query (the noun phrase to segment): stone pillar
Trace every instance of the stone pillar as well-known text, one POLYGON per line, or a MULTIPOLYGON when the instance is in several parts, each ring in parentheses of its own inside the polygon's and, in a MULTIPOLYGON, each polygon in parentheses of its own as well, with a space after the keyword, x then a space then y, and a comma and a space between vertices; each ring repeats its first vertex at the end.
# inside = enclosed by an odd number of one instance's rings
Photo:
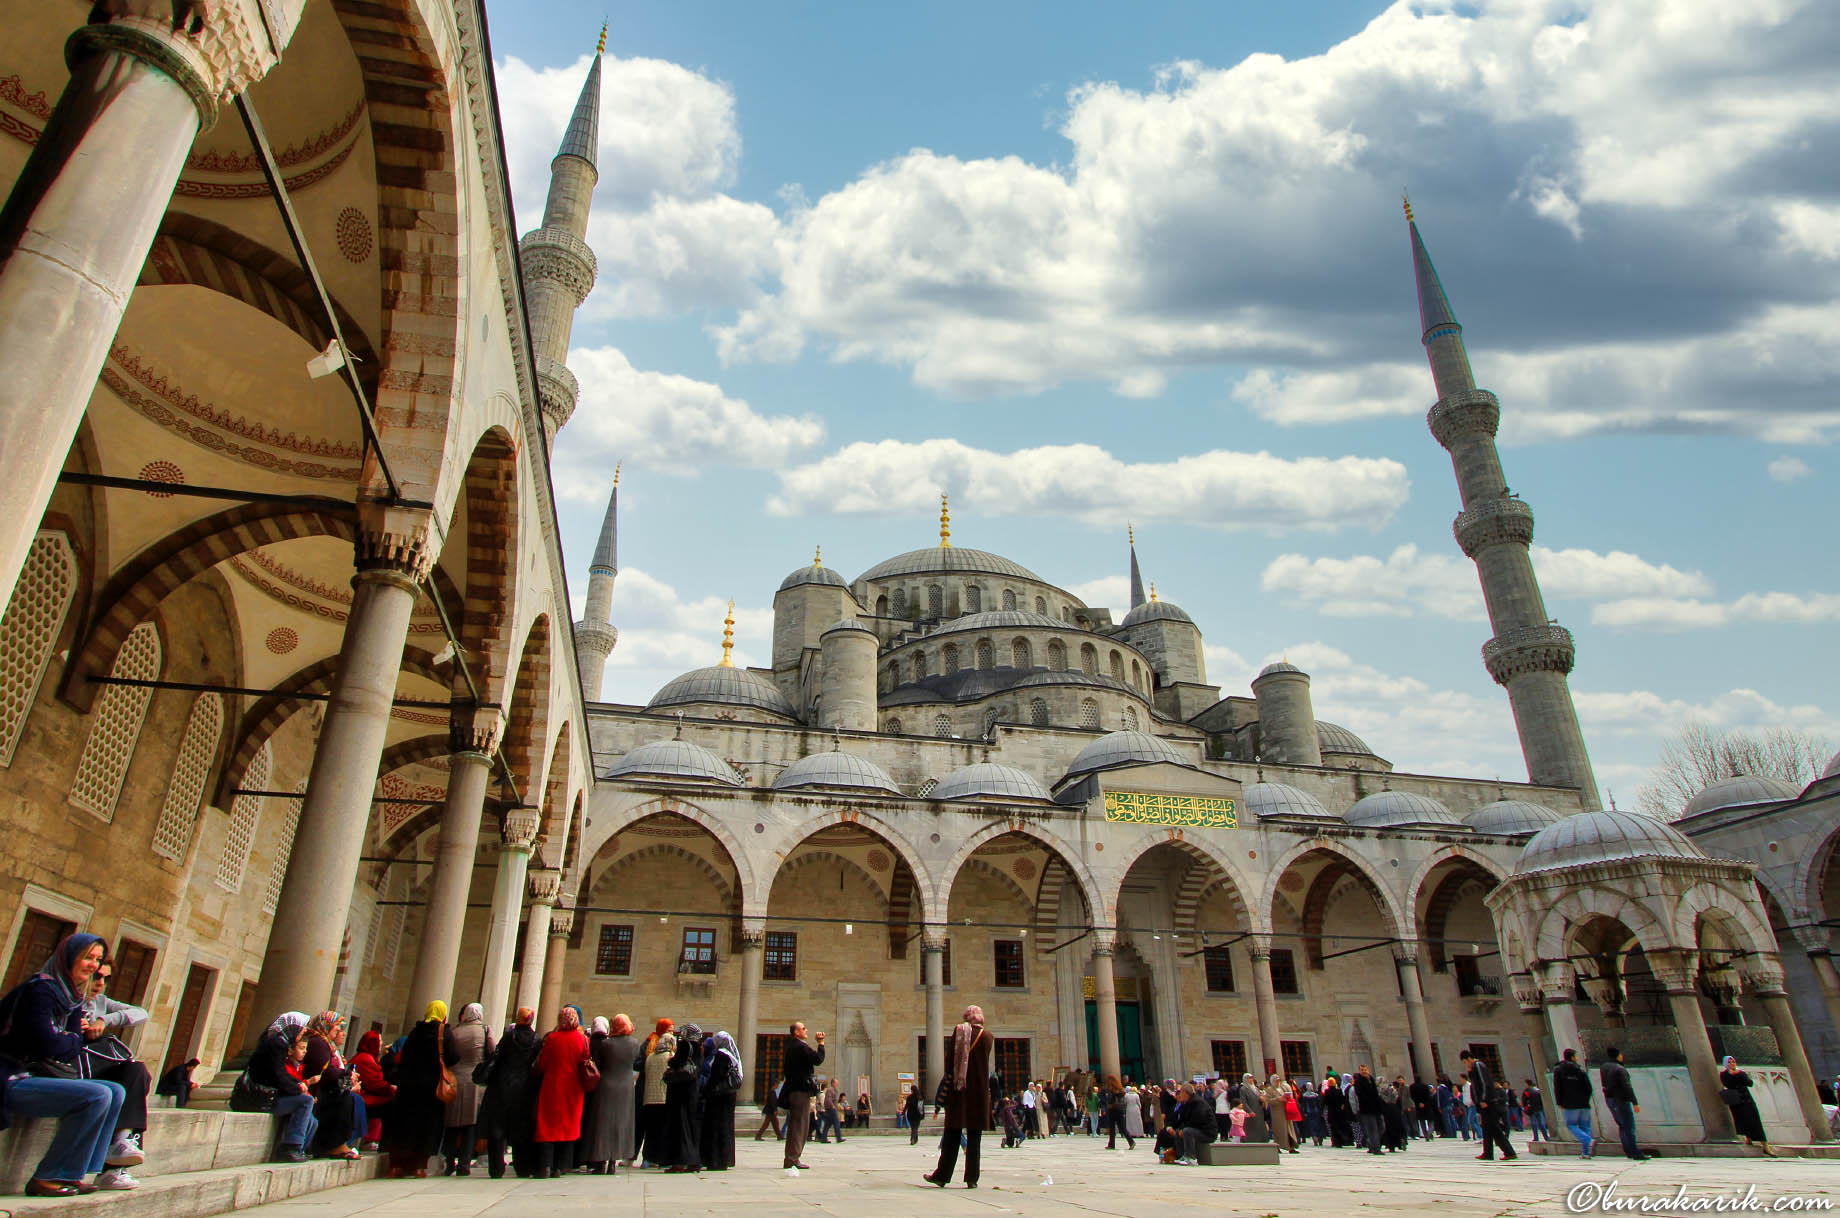
POLYGON ((1651 971, 1666 991, 1673 1023, 1682 1046, 1706 1140, 1731 1140, 1734 1136, 1733 1124, 1719 1094, 1718 1067, 1714 1059, 1697 989, 1698 952, 1682 950, 1675 952, 1652 952, 1647 955, 1651 971))
POLYGON ((1121 1068, 1114 965, 1115 940, 1110 933, 1095 932, 1092 958, 1100 1072, 1102 1079, 1120 1075, 1121 1068))
POLYGON ((287 871, 273 921, 255 1005, 256 1011, 323 1010, 330 1000, 352 891, 370 822, 378 768, 387 735, 406 634, 419 583, 431 566, 424 514, 412 534, 361 534, 354 592, 287 871))
POLYGON ((1268 1077, 1279 1070, 1282 1060, 1280 1033, 1275 994, 1270 965, 1272 946, 1270 936, 1256 935, 1250 939, 1256 1013, 1263 1064, 1262 1077, 1268 1077))
POLYGON ((422 938, 408 995, 404 1024, 409 1027, 419 1020, 428 1002, 438 998, 455 1007, 455 978, 476 860, 484 800, 489 783, 492 759, 503 726, 500 712, 457 703, 450 710, 451 748, 447 793, 430 884, 422 938))
POLYGON ((1760 1000, 1797 1094, 1812 1142, 1825 1143, 1834 1139, 1816 1087, 1814 1077, 1784 985, 1784 977, 1779 960, 1771 956, 1755 956, 1739 959, 1738 966, 1747 984, 1760 1000))
POLYGON ((498 1019, 501 1026, 510 991, 511 968, 530 854, 536 838, 540 822, 540 809, 533 807, 512 807, 503 812, 501 828, 501 848, 487 940, 481 999, 489 1019, 498 1019))
MULTIPOLYGON (((749 1081, 746 1085, 751 1086, 755 1070, 759 993, 763 972, 764 950, 764 921, 747 920, 742 927, 740 945, 740 995, 736 1035, 742 1061, 744 1079, 749 1081)), ((765 1080, 765 1086, 770 1089, 777 1084, 777 1080, 765 1080)))
POLYGON ((1546 1020, 1553 1040, 1555 1053, 1561 1061, 1567 1048, 1582 1051, 1573 1003, 1575 976, 1570 966, 1562 961, 1541 967, 1535 977, 1544 1003, 1546 1020))
MULTIPOLYGON (((93 8, 111 19, 79 28, 64 47, 72 74, 0 213, 0 369, 0 447, 9 468, 0 505, 0 604, 7 603, 194 139, 216 121, 219 97, 236 96, 277 62, 255 0, 226 0, 201 17, 168 0, 117 0, 93 8)), ((292 28, 272 30, 273 46, 285 45, 292 28)))
POLYGON ((1545 1050, 1546 1025, 1539 986, 1528 973, 1518 973, 1510 975, 1510 983, 1522 1017, 1523 1028, 1528 1039, 1532 1074, 1543 1096, 1542 1109, 1547 1118, 1549 1129, 1558 1128, 1557 1111, 1551 1096, 1550 1074, 1552 1065, 1545 1050))
MULTIPOLYGON (((1417 958, 1413 953, 1395 953, 1395 961, 1403 990, 1409 1029, 1412 1040, 1412 1064, 1415 1081, 1435 1083, 1435 1072, 1432 1067, 1432 1044, 1417 958)), ((1269 975, 1269 957, 1266 970, 1269 975)))
POLYGON ((944 994, 943 989, 943 960, 947 940, 945 931, 923 928, 922 945, 922 959, 925 990, 926 1052, 925 1068, 926 1074, 924 1101, 930 1101, 944 1076, 945 1048, 944 994))
POLYGON ((553 1026, 563 1005, 568 946, 576 913, 572 908, 573 899, 564 893, 559 905, 550 912, 547 921, 548 944, 545 955, 539 999, 535 1006, 539 1027, 553 1026))
POLYGON ((541 1006, 546 979, 547 958, 552 932, 552 915, 561 887, 561 872, 553 868, 538 868, 528 872, 528 890, 531 903, 526 916, 522 961, 514 1006, 529 1007, 538 1012, 538 1028, 552 1027, 560 1008, 546 1010, 541 1006))

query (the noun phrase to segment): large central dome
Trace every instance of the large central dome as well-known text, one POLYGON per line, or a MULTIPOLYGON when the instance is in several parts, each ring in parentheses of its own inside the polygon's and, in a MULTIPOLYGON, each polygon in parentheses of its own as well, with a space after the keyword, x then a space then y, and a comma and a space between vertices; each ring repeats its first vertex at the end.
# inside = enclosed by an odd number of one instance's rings
POLYGON ((1043 583, 1048 582, 1021 565, 1001 556, 980 550, 950 546, 932 546, 898 555, 875 565, 858 577, 858 582, 880 580, 907 576, 942 573, 995 575, 1043 583))

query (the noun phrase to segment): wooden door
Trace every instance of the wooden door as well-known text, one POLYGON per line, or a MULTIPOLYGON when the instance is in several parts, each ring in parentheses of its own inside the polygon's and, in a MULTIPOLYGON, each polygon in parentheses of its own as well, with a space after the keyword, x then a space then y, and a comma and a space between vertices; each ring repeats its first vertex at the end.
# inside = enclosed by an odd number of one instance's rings
POLYGON ((161 1067, 161 1074, 190 1059, 195 1039, 216 971, 195 963, 189 968, 164 1062, 161 1067))
POLYGON ((229 1033, 225 1043, 223 1064, 227 1065, 229 1060, 242 1054, 257 987, 255 982, 244 979, 239 993, 229 1033))
POLYGON ((22 921, 0 992, 8 991, 34 973, 48 960, 59 942, 66 936, 75 932, 76 924, 30 908, 22 921))

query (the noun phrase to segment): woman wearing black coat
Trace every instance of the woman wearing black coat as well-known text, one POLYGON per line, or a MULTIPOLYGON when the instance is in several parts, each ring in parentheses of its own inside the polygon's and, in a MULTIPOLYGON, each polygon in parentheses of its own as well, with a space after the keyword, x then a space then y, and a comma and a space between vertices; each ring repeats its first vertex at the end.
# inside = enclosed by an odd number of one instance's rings
POLYGON ((446 1103, 435 1096, 444 1063, 451 1069, 458 1056, 452 1030, 446 1023, 447 1005, 439 1000, 429 1003, 424 1019, 409 1032, 399 1053, 394 1081, 398 1090, 391 1104, 391 1117, 385 1128, 385 1146, 390 1158, 390 1177, 425 1177, 428 1160, 439 1152, 446 1132, 446 1103))
POLYGON ((1332 1146, 1339 1148, 1353 1144, 1352 1115, 1345 1090, 1331 1077, 1325 1083, 1321 1099, 1323 1111, 1329 1128, 1332 1146))
POLYGON ((1730 1110, 1736 1132, 1745 1139, 1747 1144, 1760 1147, 1765 1154, 1773 1157, 1775 1153, 1768 1143, 1759 1112, 1751 1093, 1753 1082, 1749 1075, 1739 1069, 1734 1057, 1728 1055, 1723 1061, 1719 1082, 1722 1098, 1730 1110))
POLYGON ((528 1176, 535 1168, 532 1109, 538 1089, 534 1068, 543 1040, 533 1029, 534 1011, 526 1006, 517 1010, 517 1022, 497 1044, 479 1113, 479 1132, 487 1138, 490 1177, 501 1179, 506 1169, 505 1157, 507 1146, 512 1150, 514 1171, 520 1177, 528 1176))
POLYGON ((735 1166, 734 1123, 736 1100, 742 1081, 742 1072, 738 1047, 727 1031, 718 1031, 708 1038, 708 1047, 704 1054, 700 1085, 703 1107, 700 1140, 701 1163, 709 1170, 720 1171, 735 1166))
POLYGON ((676 1046, 664 1072, 666 1098, 662 1133, 669 1173, 698 1172, 701 1167, 698 1079, 701 1063, 703 1034, 696 1024, 686 1024, 680 1030, 676 1046))

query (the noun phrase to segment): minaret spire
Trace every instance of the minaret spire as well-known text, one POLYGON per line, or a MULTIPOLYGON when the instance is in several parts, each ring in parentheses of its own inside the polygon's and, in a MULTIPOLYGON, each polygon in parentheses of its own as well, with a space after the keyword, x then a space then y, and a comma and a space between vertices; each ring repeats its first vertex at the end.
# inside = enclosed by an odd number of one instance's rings
POLYGON ((940 524, 940 548, 950 548, 950 524, 948 496, 943 491, 941 495, 940 524))
POLYGON ((1130 604, 1128 608, 1133 609, 1145 603, 1144 585, 1134 547, 1134 525, 1127 524, 1127 531, 1130 550, 1130 604))
POLYGON ((735 602, 731 599, 728 603, 724 626, 723 642, 722 646, 723 652, 719 665, 724 668, 733 667, 732 659, 734 616, 735 602))
POLYGON ((590 566, 586 605, 583 619, 575 624, 575 647, 584 700, 595 701, 600 697, 605 663, 617 644, 618 631, 611 623, 611 601, 617 573, 617 504, 620 467, 616 465, 610 496, 590 566))
POLYGON ((1508 489, 1495 441, 1501 412, 1497 396, 1475 386, 1460 326, 1422 239, 1408 199, 1405 204, 1420 312, 1421 334, 1439 397, 1426 418, 1435 439, 1450 453, 1463 507, 1453 523, 1454 536, 1467 557, 1476 563, 1494 636, 1482 647, 1482 660, 1493 679, 1507 689, 1530 779, 1539 784, 1578 788, 1585 810, 1600 807, 1596 783, 1567 680, 1576 660, 1572 634, 1548 617, 1530 557, 1534 520, 1532 508, 1508 489))

